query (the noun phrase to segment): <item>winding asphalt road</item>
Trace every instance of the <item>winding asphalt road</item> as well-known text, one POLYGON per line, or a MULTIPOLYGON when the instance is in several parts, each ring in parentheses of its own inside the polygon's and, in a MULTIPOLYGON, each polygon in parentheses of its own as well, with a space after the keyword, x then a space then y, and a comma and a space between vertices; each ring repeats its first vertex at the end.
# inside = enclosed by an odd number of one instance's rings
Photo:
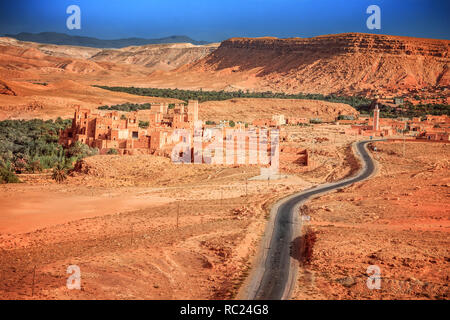
POLYGON ((356 144, 356 150, 362 160, 363 167, 356 176, 328 184, 318 186, 287 198, 278 202, 278 206, 271 238, 265 257, 261 262, 260 275, 254 275, 258 279, 253 281, 253 286, 250 290, 248 298, 254 300, 277 300, 289 298, 290 292, 296 277, 293 273, 291 253, 291 246, 293 239, 296 235, 296 230, 300 230, 297 222, 296 208, 312 197, 321 194, 340 188, 348 186, 352 184, 366 179, 371 176, 375 169, 374 163, 366 148, 366 144, 374 141, 361 141, 356 144))

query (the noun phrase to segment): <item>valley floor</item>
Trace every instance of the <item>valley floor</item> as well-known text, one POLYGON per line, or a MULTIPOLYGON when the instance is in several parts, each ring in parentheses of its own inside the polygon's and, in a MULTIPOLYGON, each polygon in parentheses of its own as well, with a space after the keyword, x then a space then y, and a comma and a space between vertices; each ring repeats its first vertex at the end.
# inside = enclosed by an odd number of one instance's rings
POLYGON ((375 144, 378 150, 372 154, 380 163, 380 171, 374 178, 338 192, 318 198, 307 204, 302 213, 311 217, 306 228, 308 233, 316 235, 310 262, 300 271, 297 289, 293 299, 449 299, 449 285, 450 214, 449 195, 450 179, 449 170, 450 150, 448 144, 434 143, 407 143, 403 150, 403 143, 380 142, 375 144), (371 265, 379 267, 381 280, 380 289, 369 289, 367 285, 368 276, 367 269, 371 265))

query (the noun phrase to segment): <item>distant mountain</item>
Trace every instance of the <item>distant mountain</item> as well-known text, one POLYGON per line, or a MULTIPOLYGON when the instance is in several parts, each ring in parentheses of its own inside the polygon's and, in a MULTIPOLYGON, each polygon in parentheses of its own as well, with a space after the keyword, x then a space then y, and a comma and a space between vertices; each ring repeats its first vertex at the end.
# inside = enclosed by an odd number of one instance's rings
POLYGON ((7 34, 4 36, 13 38, 22 41, 26 41, 49 44, 79 46, 99 48, 121 48, 131 46, 139 46, 151 44, 183 43, 190 43, 196 45, 202 45, 207 44, 210 42, 202 41, 197 41, 185 36, 173 36, 157 39, 131 38, 112 40, 104 40, 91 37, 77 36, 73 36, 65 34, 52 32, 45 32, 36 34, 23 32, 15 35, 7 34))

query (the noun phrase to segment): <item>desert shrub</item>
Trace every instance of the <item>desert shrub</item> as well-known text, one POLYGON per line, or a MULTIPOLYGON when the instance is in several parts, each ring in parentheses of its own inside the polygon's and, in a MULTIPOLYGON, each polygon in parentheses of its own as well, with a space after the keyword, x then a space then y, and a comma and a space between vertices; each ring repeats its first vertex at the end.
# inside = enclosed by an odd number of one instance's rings
POLYGON ((52 171, 52 179, 56 181, 57 183, 61 183, 67 179, 67 173, 70 166, 70 164, 65 157, 61 154, 57 162, 52 171))
POLYGON ((340 120, 353 120, 356 118, 352 115, 339 115, 337 119, 340 120))
POLYGON ((149 127, 149 121, 139 121, 139 127, 145 129, 149 127))
POLYGON ((118 150, 113 148, 112 148, 108 150, 107 154, 110 155, 116 155, 118 154, 118 150))
POLYGON ((114 110, 126 112, 129 112, 141 110, 147 110, 151 109, 151 104, 149 103, 139 104, 129 103, 126 103, 122 104, 108 106, 108 105, 98 107, 99 110, 114 110))
POLYGON ((98 149, 94 148, 90 148, 89 146, 78 141, 74 143, 66 150, 66 157, 74 159, 76 161, 82 159, 86 157, 91 156, 98 154, 98 149))
POLYGON ((0 183, 4 184, 5 183, 19 183, 20 181, 16 174, 12 171, 12 167, 10 163, 5 163, 2 161, 0 161, 0 183))
POLYGON ((25 171, 26 171, 27 166, 27 162, 24 158, 20 157, 17 157, 14 162, 14 171, 17 173, 21 173, 25 171))
POLYGON ((53 168, 52 175, 52 179, 56 181, 57 183, 61 183, 67 179, 67 170, 59 164, 58 164, 53 168))
POLYGON ((33 159, 35 160, 28 161, 27 166, 26 168, 27 172, 35 173, 36 172, 42 172, 43 168, 41 163, 39 159, 33 159))

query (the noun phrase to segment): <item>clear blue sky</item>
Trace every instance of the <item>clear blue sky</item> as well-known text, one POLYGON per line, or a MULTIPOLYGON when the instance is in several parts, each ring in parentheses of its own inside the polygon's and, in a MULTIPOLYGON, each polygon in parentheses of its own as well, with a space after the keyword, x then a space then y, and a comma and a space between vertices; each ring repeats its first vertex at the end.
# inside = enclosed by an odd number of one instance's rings
POLYGON ((174 35, 187 35, 197 40, 218 41, 237 36, 250 37, 268 36, 283 37, 309 37, 324 34, 331 34, 347 32, 362 32, 446 39, 450 39, 450 1, 446 0, 257 0, 12 0, 8 1, 0 0, 0 34, 26 32, 35 33, 49 31, 108 39, 131 37, 156 38, 174 35), (66 25, 66 8, 72 4, 80 5, 81 11, 81 30, 67 30, 66 25), (369 30, 366 26, 367 15, 366 9, 371 3, 381 7, 381 30, 369 30))

